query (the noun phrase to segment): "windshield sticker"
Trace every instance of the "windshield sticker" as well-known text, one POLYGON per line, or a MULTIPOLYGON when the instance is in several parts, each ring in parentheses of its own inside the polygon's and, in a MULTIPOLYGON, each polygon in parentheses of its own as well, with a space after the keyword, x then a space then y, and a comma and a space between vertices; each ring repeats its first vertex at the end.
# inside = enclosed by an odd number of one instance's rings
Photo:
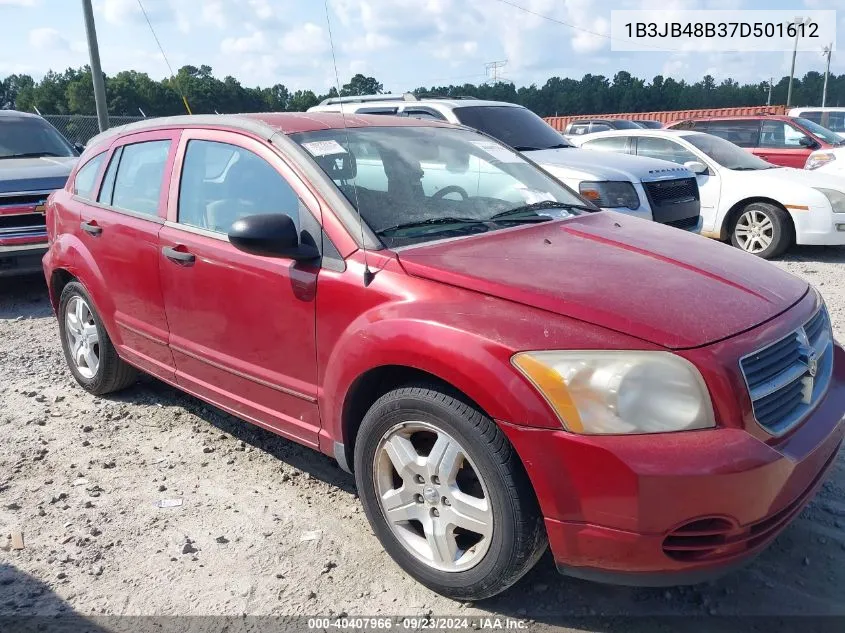
POLYGON ((473 145, 474 145, 491 156, 496 160, 503 163, 519 163, 523 162, 519 156, 494 142, 490 141, 471 141, 473 145))
POLYGON ((301 145, 313 156, 320 157, 329 155, 344 154, 348 152, 335 140, 327 140, 325 141, 320 141, 306 142, 301 145))

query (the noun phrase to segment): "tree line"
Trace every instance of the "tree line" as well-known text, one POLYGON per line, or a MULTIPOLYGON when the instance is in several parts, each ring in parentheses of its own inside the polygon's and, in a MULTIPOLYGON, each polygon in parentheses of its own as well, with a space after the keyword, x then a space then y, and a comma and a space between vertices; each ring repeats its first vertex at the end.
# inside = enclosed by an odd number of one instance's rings
MULTIPOLYGON (((541 86, 534 84, 518 88, 510 82, 421 87, 412 91, 415 95, 464 96, 518 103, 543 116, 631 112, 765 105, 769 94, 769 83, 741 84, 729 78, 717 83, 710 74, 694 84, 657 74, 650 82, 633 76, 628 71, 619 71, 612 78, 588 73, 579 79, 552 77, 541 86)), ((281 82, 269 87, 244 87, 235 77, 216 78, 210 66, 185 65, 172 77, 157 81, 141 71, 123 71, 105 78, 109 114, 116 116, 164 116, 184 113, 183 94, 194 113, 223 113, 269 111, 303 111, 328 97, 339 96, 335 87, 325 94, 318 94, 311 90, 290 90, 281 82)), ((37 110, 44 114, 95 114, 91 69, 87 66, 77 69, 70 68, 62 73, 50 71, 37 81, 32 76, 12 74, 0 82, 0 108, 27 111, 37 110)), ((793 105, 817 105, 821 102, 823 74, 813 71, 793 81, 793 105)), ((384 85, 373 77, 357 74, 341 87, 339 95, 385 93, 384 85)), ((827 105, 845 105, 845 74, 829 76, 827 105)), ((771 104, 786 103, 788 78, 784 77, 772 87, 771 104)))

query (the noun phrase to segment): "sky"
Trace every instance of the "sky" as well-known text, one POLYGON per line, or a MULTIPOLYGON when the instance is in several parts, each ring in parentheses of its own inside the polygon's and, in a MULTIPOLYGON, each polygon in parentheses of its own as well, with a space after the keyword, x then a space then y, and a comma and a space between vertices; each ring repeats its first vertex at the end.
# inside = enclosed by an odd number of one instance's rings
MULTIPOLYGON (((611 77, 621 69, 650 81, 657 74, 693 82, 710 73, 717 81, 730 77, 742 83, 764 81, 788 74, 792 53, 692 53, 611 51, 611 40, 538 17, 498 0, 328 0, 328 20, 323 0, 142 0, 171 66, 175 69, 187 64, 211 66, 216 77, 233 76, 246 86, 265 86, 281 83, 292 89, 311 89, 320 94, 336 84, 332 51, 336 59, 341 85, 358 72, 381 80, 387 91, 401 92, 423 86, 484 82, 488 78, 485 63, 507 60, 499 75, 519 85, 542 84, 551 76, 579 78, 587 72, 611 77)), ((0 0, 0 24, 4 25, 0 57, 0 77, 23 72, 40 78, 46 71, 86 65, 88 59, 81 0, 0 0)), ((657 2, 662 9, 840 9, 837 15, 837 39, 845 48, 845 0, 507 0, 536 13, 598 33, 609 33, 611 9, 652 9, 657 2)), ((93 0, 103 70, 110 75, 122 70, 140 70, 159 80, 171 73, 135 0, 93 0)), ((797 77, 810 70, 824 71, 824 60, 820 52, 799 52, 796 64, 797 77)), ((833 51, 831 73, 845 73, 845 52, 833 51)))

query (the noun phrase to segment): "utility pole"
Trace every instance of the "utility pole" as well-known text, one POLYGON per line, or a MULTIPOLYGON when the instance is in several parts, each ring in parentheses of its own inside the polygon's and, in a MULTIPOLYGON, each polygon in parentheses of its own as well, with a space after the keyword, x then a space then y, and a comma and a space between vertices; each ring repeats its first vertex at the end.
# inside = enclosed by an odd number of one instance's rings
POLYGON ((788 90, 786 104, 787 108, 791 105, 792 89, 796 58, 800 30, 798 27, 804 23, 806 18, 804 17, 794 17, 794 23, 796 28, 793 52, 788 86, 788 90))
POLYGON ((826 102, 829 71, 832 51, 832 43, 823 49, 823 55, 827 57, 826 64, 826 68, 824 78, 823 90, 821 106, 825 108, 826 102))
POLYGON ((767 101, 767 106, 771 106, 771 101, 773 86, 773 78, 770 78, 769 85, 767 101))
POLYGON ((101 67, 96 33, 91 0, 82 0, 89 52, 96 109, 99 127, 100 132, 104 131, 109 128, 105 89, 101 67))
POLYGON ((499 70, 507 65, 508 61, 504 60, 502 61, 496 61, 485 64, 486 74, 492 80, 493 85, 499 82, 499 70))

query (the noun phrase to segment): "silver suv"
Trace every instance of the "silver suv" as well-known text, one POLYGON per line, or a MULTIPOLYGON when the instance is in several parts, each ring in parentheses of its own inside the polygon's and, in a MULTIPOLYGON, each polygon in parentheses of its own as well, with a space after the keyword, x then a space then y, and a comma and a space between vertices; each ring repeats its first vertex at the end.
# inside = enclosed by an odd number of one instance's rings
POLYGON ((376 95, 330 98, 308 110, 316 112, 343 112, 349 114, 387 115, 441 120, 474 128, 512 147, 589 200, 601 207, 697 232, 701 228, 699 194, 695 175, 684 167, 667 161, 577 148, 562 135, 530 110, 515 104, 466 98, 419 98, 409 93, 401 95, 376 95))

